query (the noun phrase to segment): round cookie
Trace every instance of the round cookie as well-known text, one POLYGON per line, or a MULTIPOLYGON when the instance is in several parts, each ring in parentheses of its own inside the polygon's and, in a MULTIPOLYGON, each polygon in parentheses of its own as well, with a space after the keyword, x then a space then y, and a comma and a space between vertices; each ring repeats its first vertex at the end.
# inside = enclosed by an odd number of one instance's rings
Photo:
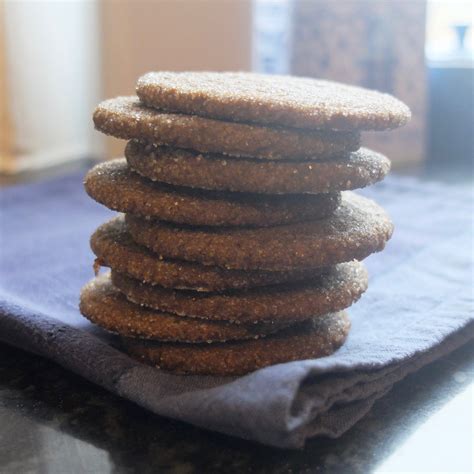
POLYGON ((93 199, 116 211, 150 217, 160 220, 193 225, 227 226, 258 226, 273 225, 317 219, 330 215, 340 203, 340 193, 331 193, 315 195, 294 195, 262 196, 262 195, 195 190, 189 188, 175 187, 145 179, 130 170, 125 159, 117 159, 96 165, 86 176, 84 185, 87 192, 93 199))
POLYGON ((118 97, 101 102, 94 112, 93 118, 96 129, 106 134, 125 139, 138 139, 157 144, 206 152, 216 152, 234 156, 254 157, 263 159, 274 160, 284 159, 289 160, 310 159, 314 160, 339 156, 358 149, 360 144, 360 134, 355 132, 312 131, 229 122, 205 118, 194 115, 188 115, 164 113, 144 106, 134 97, 118 97))
POLYGON ((390 95, 367 89, 334 82, 309 78, 234 72, 151 72, 141 77, 138 81, 136 91, 141 100, 146 104, 166 111, 193 114, 233 121, 277 125, 307 129, 368 130, 380 130, 396 128, 406 123, 411 116, 409 108, 400 101, 390 95))
POLYGON ((123 339, 123 345, 126 352, 133 357, 144 362, 174 373, 208 375, 242 375, 270 365, 293 361, 323 357, 332 354, 344 343, 350 328, 350 321, 345 311, 315 318, 295 325, 288 329, 262 339, 218 344, 181 344, 151 343, 130 339, 123 339))
POLYGON ((130 337, 136 337, 164 341, 197 342, 220 342, 224 341, 257 338, 274 332, 288 326, 287 324, 275 323, 270 322, 246 325, 237 325, 219 321, 206 321, 197 319, 185 318, 159 311, 148 309, 132 303, 114 287, 108 275, 103 275, 95 278, 82 289, 80 301, 80 310, 83 315, 92 322, 111 332, 130 337))
POLYGON ((284 284, 228 293, 200 293, 168 289, 143 283, 120 273, 112 272, 112 283, 132 302, 158 310, 189 317, 202 318, 208 320, 224 320, 234 323, 247 323, 267 321, 299 321, 344 309, 360 298, 361 294, 367 289, 367 272, 361 263, 355 262, 338 264, 312 280, 291 284, 284 284))
POLYGON ((299 161, 269 161, 242 159, 229 159, 219 155, 202 155, 192 151, 165 147, 157 147, 131 140, 126 146, 125 154, 130 167, 141 175, 153 180, 175 185, 214 190, 241 192, 278 194, 295 193, 323 193, 360 188, 382 180, 390 170, 390 162, 385 156, 364 148, 352 153, 345 159, 315 162, 299 161))
POLYGON ((317 270, 297 270, 285 272, 246 271, 236 270, 228 270, 213 266, 205 266, 189 262, 177 260, 164 260, 144 247, 137 245, 132 239, 126 230, 123 216, 119 216, 102 225, 95 231, 90 240, 91 248, 97 257, 96 264, 110 267, 118 272, 125 273, 136 279, 168 288, 187 289, 198 291, 221 291, 261 286, 311 278, 317 275, 317 270))
POLYGON ((134 240, 165 257, 198 262, 205 265, 214 265, 232 269, 281 271, 282 270, 324 267, 355 259, 361 260, 372 253, 383 249, 387 240, 391 237, 393 226, 385 211, 373 201, 350 192, 344 192, 341 205, 332 216, 321 220, 273 227, 253 228, 229 228, 181 227, 169 224, 141 219, 127 214, 125 218, 128 230, 134 240))

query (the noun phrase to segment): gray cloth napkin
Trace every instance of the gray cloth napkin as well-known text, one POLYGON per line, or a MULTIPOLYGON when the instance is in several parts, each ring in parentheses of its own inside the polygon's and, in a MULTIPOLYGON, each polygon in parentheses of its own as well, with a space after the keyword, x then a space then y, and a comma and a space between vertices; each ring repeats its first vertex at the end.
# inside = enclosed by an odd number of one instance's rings
POLYGON ((240 378, 177 376, 140 364, 114 348, 114 339, 82 318, 77 309, 79 289, 92 275, 92 255, 88 247, 89 235, 112 214, 91 201, 82 190, 82 177, 76 174, 50 181, 3 190, 0 194, 0 340, 47 357, 90 380, 159 414, 206 428, 279 447, 302 447, 307 438, 315 435, 340 436, 369 411, 374 402, 405 376, 471 340, 474 334, 473 291, 472 193, 443 185, 421 183, 413 179, 393 178, 362 192, 374 198, 390 212, 396 225, 395 235, 385 251, 366 260, 371 276, 368 291, 350 311, 353 325, 347 343, 333 355, 317 360, 298 361, 266 368, 240 378))

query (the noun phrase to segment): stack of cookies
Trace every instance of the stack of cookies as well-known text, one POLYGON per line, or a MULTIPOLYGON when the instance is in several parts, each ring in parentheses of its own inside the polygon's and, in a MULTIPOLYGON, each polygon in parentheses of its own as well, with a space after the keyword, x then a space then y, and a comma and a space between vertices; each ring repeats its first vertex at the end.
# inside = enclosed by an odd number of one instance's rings
POLYGON ((408 108, 393 97, 373 91, 320 80, 241 73, 177 73, 163 72, 147 74, 138 80, 137 97, 120 97, 100 103, 93 116, 96 128, 106 134, 128 140, 123 158, 96 165, 88 174, 84 184, 89 195, 98 202, 122 214, 99 227, 91 237, 91 247, 96 256, 96 273, 100 266, 110 267, 112 273, 97 276, 81 291, 81 311, 90 321, 121 336, 124 348, 131 356, 176 373, 239 375, 271 364, 327 356, 342 345, 351 326, 345 310, 367 289, 367 274, 360 260, 383 249, 392 232, 392 222, 378 205, 349 191, 381 180, 390 169, 388 158, 360 146, 360 130, 385 130, 404 124, 411 116, 408 108))

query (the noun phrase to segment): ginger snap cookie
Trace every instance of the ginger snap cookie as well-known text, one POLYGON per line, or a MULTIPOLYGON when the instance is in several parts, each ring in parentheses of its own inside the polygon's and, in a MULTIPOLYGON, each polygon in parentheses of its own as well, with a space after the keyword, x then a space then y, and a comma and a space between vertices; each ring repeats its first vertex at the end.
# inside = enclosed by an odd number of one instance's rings
POLYGON ((330 215, 340 205, 340 193, 328 193, 317 195, 279 195, 275 196, 196 190, 159 183, 155 183, 130 170, 125 159, 115 159, 95 166, 86 176, 84 185, 87 192, 92 198, 109 208, 120 212, 134 214, 171 222, 195 225, 242 226, 260 226, 281 224, 316 219, 330 215))
POLYGON ((332 216, 317 221, 262 228, 216 228, 179 226, 141 219, 128 214, 125 218, 128 230, 134 240, 167 258, 179 259, 198 262, 205 265, 214 265, 232 269, 258 270, 288 270, 298 268, 311 268, 324 267, 355 259, 361 260, 372 253, 383 249, 387 240, 391 237, 393 226, 385 211, 374 202, 351 192, 343 192, 342 203, 332 216))
POLYGON ((253 157, 272 160, 284 159, 289 160, 310 159, 314 160, 339 156, 359 148, 360 134, 356 132, 311 131, 292 128, 270 127, 265 126, 221 121, 192 115, 164 113, 145 106, 135 97, 119 97, 102 102, 96 109, 93 118, 96 129, 108 135, 124 139, 138 139, 157 144, 206 152, 216 152, 234 156, 253 157))
POLYGON ((355 261, 336 265, 311 280, 290 284, 282 284, 246 290, 223 293, 198 293, 191 291, 182 291, 153 286, 113 271, 111 276, 112 282, 128 299, 134 303, 177 315, 212 320, 224 320, 236 323, 248 323, 266 321, 298 321, 345 309, 355 302, 367 288, 367 272, 361 263, 355 261))
POLYGON ((123 216, 119 216, 102 225, 93 234, 90 241, 92 250, 97 257, 96 264, 108 267, 142 281, 168 288, 187 289, 198 291, 211 291, 216 292, 268 285, 311 278, 317 275, 317 270, 297 270, 282 272, 228 270, 223 268, 212 266, 206 266, 195 263, 178 260, 164 259, 146 248, 135 243, 127 232, 123 216))
POLYGON ((310 359, 327 356, 333 353, 344 343, 350 328, 350 321, 345 311, 311 319, 259 340, 235 341, 226 343, 206 344, 150 343, 133 339, 122 339, 125 351, 134 358, 171 372, 184 374, 217 375, 242 375, 270 365, 298 360, 310 359))
POLYGON ((223 190, 237 192, 281 194, 292 193, 324 193, 361 188, 383 179, 390 170, 390 161, 383 155, 364 148, 350 154, 344 159, 314 162, 302 161, 268 161, 244 159, 230 159, 220 155, 203 155, 193 151, 164 147, 158 147, 131 140, 126 146, 125 154, 130 167, 144 177, 174 185, 213 190, 223 190))
POLYGON ((411 115, 408 107, 393 96, 364 88, 329 81, 298 77, 231 72, 224 73, 212 72, 151 72, 139 78, 136 90, 138 97, 146 104, 165 111, 199 115, 233 121, 277 125, 307 129, 368 130, 382 130, 396 128, 406 123, 411 115))
POLYGON ((267 322, 256 324, 243 324, 237 325, 220 321, 207 321, 181 317, 164 312, 148 309, 132 303, 112 285, 109 275, 102 275, 95 278, 84 287, 81 293, 80 304, 80 310, 83 315, 92 322, 111 332, 124 336, 165 341, 198 342, 219 342, 231 340, 257 338, 274 332, 288 326, 287 324, 267 322))

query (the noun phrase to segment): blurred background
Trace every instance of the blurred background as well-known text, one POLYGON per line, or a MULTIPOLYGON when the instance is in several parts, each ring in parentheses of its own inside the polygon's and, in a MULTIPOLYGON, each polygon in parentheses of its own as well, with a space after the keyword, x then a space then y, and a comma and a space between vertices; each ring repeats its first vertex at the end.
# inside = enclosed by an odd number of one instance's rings
POLYGON ((120 156, 125 142, 103 138, 93 130, 91 114, 98 101, 112 96, 133 94, 137 77, 150 70, 243 70, 326 78, 389 92, 406 102, 413 111, 413 119, 409 125, 395 132, 366 134, 364 143, 387 154, 393 161, 395 169, 408 173, 441 168, 447 172, 472 173, 473 145, 474 75, 473 6, 471 1, 373 0, 336 1, 322 0, 131 0, 23 1, 7 0, 0 3, 0 174, 15 176, 88 160, 120 156))

